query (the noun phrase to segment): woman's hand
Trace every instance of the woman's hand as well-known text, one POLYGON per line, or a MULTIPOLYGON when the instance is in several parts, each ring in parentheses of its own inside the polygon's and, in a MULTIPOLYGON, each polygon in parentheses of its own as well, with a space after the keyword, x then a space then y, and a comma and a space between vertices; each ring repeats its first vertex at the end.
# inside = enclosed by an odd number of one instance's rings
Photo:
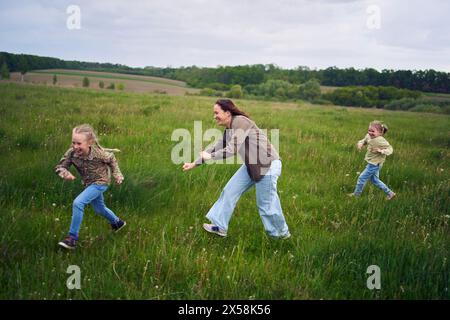
POLYGON ((184 163, 183 167, 183 171, 187 171, 192 169, 196 166, 195 163, 184 163))
POLYGON ((206 161, 211 159, 212 158, 210 153, 208 153, 204 151, 200 152, 200 155, 202 159, 206 161))

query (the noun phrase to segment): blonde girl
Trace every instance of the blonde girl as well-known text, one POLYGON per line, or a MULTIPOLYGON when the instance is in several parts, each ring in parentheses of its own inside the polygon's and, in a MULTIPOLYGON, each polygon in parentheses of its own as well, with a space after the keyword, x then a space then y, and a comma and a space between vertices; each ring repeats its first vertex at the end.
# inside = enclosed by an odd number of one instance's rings
POLYGON ((364 187, 368 180, 369 180, 376 186, 385 192, 387 199, 390 200, 397 195, 379 179, 379 173, 385 161, 386 157, 393 153, 393 148, 386 139, 382 136, 388 131, 388 127, 380 121, 375 121, 370 122, 367 135, 362 140, 358 141, 357 146, 358 150, 360 150, 365 146, 367 146, 367 151, 365 156, 365 160, 368 164, 359 177, 354 192, 348 195, 358 197, 362 192, 364 187))
POLYGON ((84 214, 84 209, 86 205, 91 204, 95 212, 108 220, 113 230, 118 231, 126 225, 126 222, 118 218, 110 209, 105 206, 103 194, 108 188, 111 181, 110 175, 112 174, 117 184, 121 184, 124 178, 120 170, 116 159, 113 152, 117 152, 121 150, 103 148, 99 143, 93 128, 87 124, 83 124, 74 128, 72 132, 72 145, 62 158, 55 168, 56 173, 65 180, 73 180, 77 178, 68 170, 72 164, 80 175, 85 187, 84 191, 76 197, 73 203, 72 216, 72 220, 68 236, 58 244, 67 249, 75 249, 77 244, 79 232, 84 214))

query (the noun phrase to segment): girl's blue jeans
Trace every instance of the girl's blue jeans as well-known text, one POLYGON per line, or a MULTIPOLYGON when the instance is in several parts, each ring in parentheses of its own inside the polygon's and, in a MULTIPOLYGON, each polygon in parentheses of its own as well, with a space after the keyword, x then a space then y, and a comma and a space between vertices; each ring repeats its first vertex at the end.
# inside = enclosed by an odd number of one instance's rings
POLYGON ((85 206, 92 203, 95 212, 100 215, 107 219, 111 223, 115 223, 119 221, 119 218, 109 209, 105 206, 103 194, 109 187, 106 185, 101 185, 91 184, 81 193, 77 196, 73 203, 73 207, 72 222, 70 228, 69 234, 77 239, 83 218, 85 206))
POLYGON ((270 236, 277 237, 283 237, 290 233, 283 215, 279 197, 277 193, 277 180, 281 174, 282 164, 280 160, 276 160, 271 163, 270 168, 266 175, 259 181, 255 183, 248 174, 245 164, 241 166, 228 182, 222 192, 219 198, 208 212, 206 216, 211 222, 222 230, 227 231, 230 220, 238 200, 249 188, 255 185, 256 189, 256 197, 257 205, 262 222, 266 231, 270 236))
POLYGON ((368 163, 366 167, 362 173, 360 175, 357 181, 357 183, 354 192, 355 195, 360 195, 362 192, 365 185, 369 179, 376 186, 382 190, 388 195, 392 193, 392 190, 387 187, 379 178, 379 173, 383 165, 384 164, 373 165, 375 164, 368 163))

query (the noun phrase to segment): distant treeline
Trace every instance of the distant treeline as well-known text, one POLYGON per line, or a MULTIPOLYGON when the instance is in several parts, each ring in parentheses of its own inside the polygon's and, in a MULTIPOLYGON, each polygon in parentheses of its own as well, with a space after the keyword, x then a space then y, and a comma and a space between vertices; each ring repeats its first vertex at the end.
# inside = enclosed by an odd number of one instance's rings
POLYGON ((44 69, 65 69, 86 70, 101 71, 118 72, 131 73, 125 71, 132 71, 136 69, 121 64, 101 63, 92 62, 70 61, 63 60, 56 58, 22 54, 13 54, 5 52, 0 52, 0 66, 5 62, 10 72, 26 71, 44 69))
POLYGON ((191 86, 200 88, 217 86, 217 83, 231 86, 237 84, 244 87, 261 84, 269 80, 282 80, 294 84, 301 84, 313 79, 318 80, 323 86, 391 86, 399 88, 429 92, 450 93, 450 73, 440 72, 433 70, 418 71, 402 70, 384 70, 380 72, 372 68, 360 70, 352 68, 342 69, 331 67, 321 70, 313 70, 306 67, 299 67, 295 69, 282 69, 272 64, 266 65, 228 66, 213 68, 186 67, 182 68, 159 68, 149 67, 145 68, 153 75, 185 81, 191 86))
POLYGON ((227 91, 234 85, 241 85, 245 90, 249 85, 252 89, 256 85, 262 84, 270 80, 280 80, 299 85, 313 79, 318 80, 322 85, 329 86, 390 86, 405 89, 441 93, 450 93, 450 73, 431 70, 386 70, 378 71, 372 68, 368 68, 360 70, 352 68, 341 69, 334 67, 318 70, 302 66, 295 69, 284 69, 272 64, 265 65, 261 64, 238 66, 220 66, 216 68, 205 68, 193 66, 176 68, 168 67, 164 68, 156 67, 134 68, 119 64, 73 61, 67 61, 56 58, 0 52, 0 66, 5 63, 10 71, 24 71, 40 69, 51 69, 56 68, 116 72, 140 75, 155 76, 184 81, 190 86, 200 88, 220 88, 227 91))
POLYGON ((261 84, 255 85, 247 85, 244 90, 240 85, 233 85, 229 91, 222 91, 224 88, 205 88, 200 91, 200 95, 222 97, 256 99, 282 101, 297 101, 299 100, 308 101, 314 104, 327 105, 332 104, 342 106, 347 106, 369 108, 383 108, 391 110, 438 113, 450 114, 450 98, 445 97, 441 97, 437 94, 431 94, 425 95, 419 91, 382 86, 352 86, 340 87, 323 94, 317 79, 312 79, 300 85, 292 84, 286 81, 280 80, 269 80, 261 84))

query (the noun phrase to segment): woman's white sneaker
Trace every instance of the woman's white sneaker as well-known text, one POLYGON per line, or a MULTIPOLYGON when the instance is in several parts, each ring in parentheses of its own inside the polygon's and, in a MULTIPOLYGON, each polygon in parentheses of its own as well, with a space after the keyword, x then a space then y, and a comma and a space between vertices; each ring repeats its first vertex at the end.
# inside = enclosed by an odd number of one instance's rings
POLYGON ((208 232, 216 234, 222 237, 226 237, 227 235, 227 233, 219 228, 218 226, 212 224, 208 224, 204 223, 203 226, 204 229, 208 232))

